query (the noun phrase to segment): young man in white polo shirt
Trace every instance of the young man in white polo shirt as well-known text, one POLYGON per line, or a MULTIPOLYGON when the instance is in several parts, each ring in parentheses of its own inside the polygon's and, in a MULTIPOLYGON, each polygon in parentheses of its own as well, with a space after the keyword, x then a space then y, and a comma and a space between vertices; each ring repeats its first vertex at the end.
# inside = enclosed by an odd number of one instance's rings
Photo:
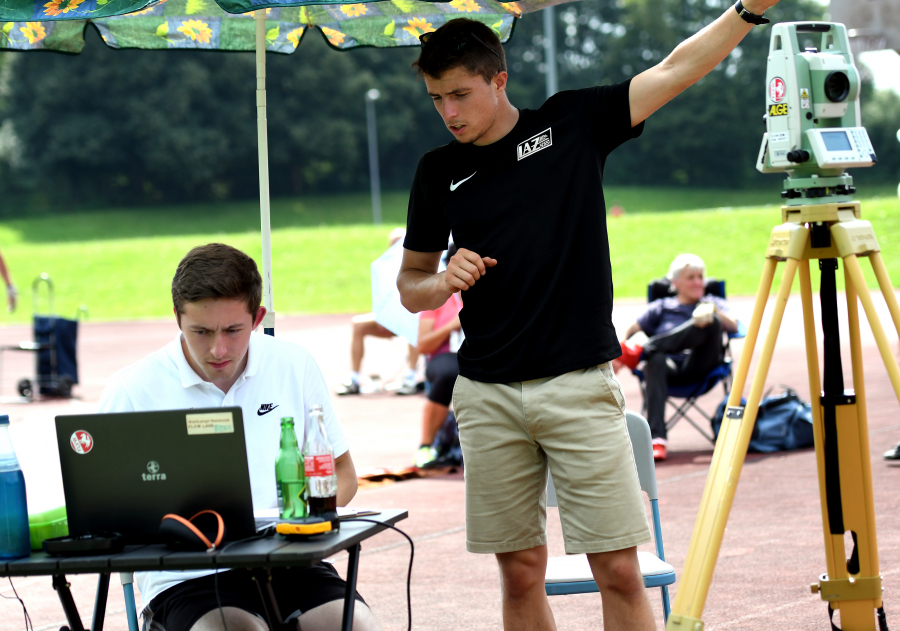
MULTIPOLYGON (((165 347, 115 375, 101 397, 100 412, 114 412, 230 406, 242 407, 253 503, 256 510, 276 507, 275 461, 279 445, 281 416, 304 419, 311 404, 322 404, 327 431, 334 448, 338 485, 338 506, 345 506, 357 492, 357 477, 348 446, 334 412, 321 371, 312 357, 303 347, 252 332, 259 326, 267 310, 261 306, 262 280, 254 260, 237 249, 221 244, 210 244, 192 249, 179 264, 172 282, 174 310, 181 333, 165 347)), ((223 619, 229 631, 267 631, 259 594, 248 571, 230 570, 215 577, 208 571, 136 573, 136 578, 144 603, 144 631, 225 631, 223 619)), ((308 568, 273 571, 273 587, 280 611, 288 620, 294 615, 302 631, 339 629, 346 585, 329 563, 308 568)), ((379 631, 380 625, 363 601, 355 607, 354 630, 379 631)))

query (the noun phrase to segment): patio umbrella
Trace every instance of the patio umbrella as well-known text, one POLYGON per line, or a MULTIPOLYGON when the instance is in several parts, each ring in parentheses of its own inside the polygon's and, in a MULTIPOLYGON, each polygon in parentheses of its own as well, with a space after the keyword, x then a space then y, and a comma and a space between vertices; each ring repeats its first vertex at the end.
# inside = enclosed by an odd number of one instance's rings
POLYGON ((503 3, 492 0, 452 0, 448 2, 423 2, 415 0, 383 0, 375 2, 346 4, 324 0, 282 0, 254 3, 250 0, 39 0, 0 0, 0 50, 46 50, 78 54, 84 47, 84 30, 89 22, 97 28, 107 46, 115 48, 166 49, 207 49, 227 51, 255 51, 257 72, 257 108, 263 281, 263 303, 268 312, 263 324, 266 333, 274 334, 274 308, 273 304, 265 78, 265 52, 293 54, 308 31, 318 30, 333 49, 344 50, 367 45, 381 48, 419 45, 419 35, 435 30, 448 20, 464 16, 483 22, 495 31, 504 43, 512 34, 516 18, 526 13, 572 0, 521 0, 503 3))

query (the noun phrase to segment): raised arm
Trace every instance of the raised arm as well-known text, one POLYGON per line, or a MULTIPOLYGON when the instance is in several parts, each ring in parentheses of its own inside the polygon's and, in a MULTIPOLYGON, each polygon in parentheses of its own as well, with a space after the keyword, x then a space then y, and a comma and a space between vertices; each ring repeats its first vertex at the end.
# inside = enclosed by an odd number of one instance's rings
MULTIPOLYGON (((636 126, 648 118, 655 111, 710 72, 732 51, 754 26, 740 17, 733 6, 729 6, 718 19, 676 47, 673 52, 657 65, 634 77, 630 85, 629 96, 632 126, 636 126)), ((760 16, 779 0, 744 0, 743 5, 748 12, 760 16)))

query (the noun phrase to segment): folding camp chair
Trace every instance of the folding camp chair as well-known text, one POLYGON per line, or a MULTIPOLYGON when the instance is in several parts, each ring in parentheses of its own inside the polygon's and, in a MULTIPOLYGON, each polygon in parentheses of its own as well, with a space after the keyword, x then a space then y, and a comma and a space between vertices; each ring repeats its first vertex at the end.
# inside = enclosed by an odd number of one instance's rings
MULTIPOLYGON (((647 494, 651 507, 653 536, 657 553, 639 550, 638 555, 645 588, 660 587, 664 619, 667 620, 670 610, 668 587, 676 581, 674 568, 665 561, 658 505, 658 496, 650 430, 647 422, 642 416, 630 411, 626 413, 627 425, 639 478, 641 490, 647 494)), ((547 595, 564 595, 599 591, 585 554, 549 558, 544 581, 547 595)), ((557 506, 556 491, 551 477, 548 483, 548 506, 557 506)))
MULTIPOLYGON (((730 393, 732 377, 732 355, 730 347, 730 340, 746 337, 746 327, 739 321, 737 333, 727 333, 723 338, 723 361, 706 375, 702 380, 691 384, 668 387, 666 404, 674 410, 666 421, 666 427, 668 431, 683 418, 714 445, 715 438, 711 431, 712 417, 702 410, 696 403, 699 398, 709 392, 719 384, 723 386, 724 398, 730 393), (698 414, 706 421, 705 426, 690 416, 691 412, 698 414), (682 400, 677 403, 674 399, 682 400)), ((667 297, 672 297, 676 294, 667 278, 653 280, 648 286, 648 303, 667 297)), ((709 278, 706 282, 705 294, 725 299, 725 281, 709 278)), ((643 372, 639 367, 631 371, 639 378, 642 397, 642 414, 647 415, 645 378, 643 372)))

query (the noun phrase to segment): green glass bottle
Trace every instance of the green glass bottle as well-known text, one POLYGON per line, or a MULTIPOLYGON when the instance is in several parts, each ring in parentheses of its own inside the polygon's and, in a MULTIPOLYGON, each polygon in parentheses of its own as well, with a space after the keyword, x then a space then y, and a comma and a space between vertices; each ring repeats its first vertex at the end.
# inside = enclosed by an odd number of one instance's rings
POLYGON ((306 490, 304 464, 303 458, 299 449, 292 417, 283 417, 281 421, 281 428, 280 449, 275 465, 275 472, 279 514, 282 519, 299 519, 307 516, 306 490))

